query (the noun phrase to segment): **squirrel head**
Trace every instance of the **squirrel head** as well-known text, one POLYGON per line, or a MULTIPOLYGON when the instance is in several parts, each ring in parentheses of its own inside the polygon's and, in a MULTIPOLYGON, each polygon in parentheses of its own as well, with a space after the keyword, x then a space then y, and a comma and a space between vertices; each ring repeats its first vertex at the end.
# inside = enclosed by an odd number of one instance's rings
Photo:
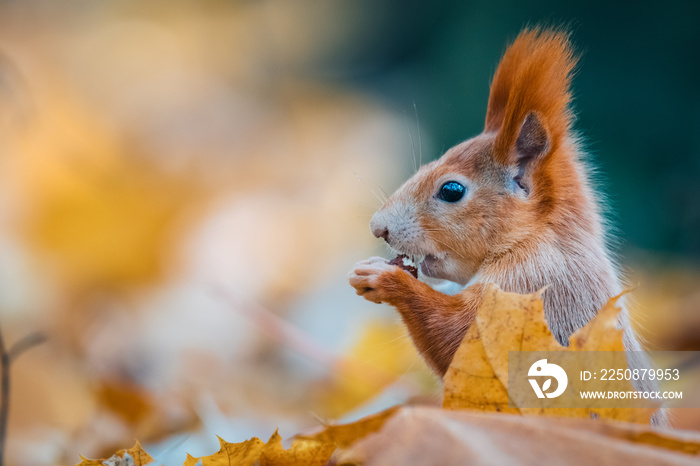
POLYGON ((484 130, 481 134, 450 149, 439 159, 424 166, 391 196, 371 220, 370 227, 374 235, 385 240, 396 251, 414 257, 424 275, 466 284, 486 261, 504 257, 517 247, 546 232, 540 225, 553 222, 558 210, 567 209, 562 203, 574 201, 582 195, 570 131, 572 115, 569 109, 571 76, 576 60, 565 32, 536 29, 524 30, 505 52, 492 81, 484 130))

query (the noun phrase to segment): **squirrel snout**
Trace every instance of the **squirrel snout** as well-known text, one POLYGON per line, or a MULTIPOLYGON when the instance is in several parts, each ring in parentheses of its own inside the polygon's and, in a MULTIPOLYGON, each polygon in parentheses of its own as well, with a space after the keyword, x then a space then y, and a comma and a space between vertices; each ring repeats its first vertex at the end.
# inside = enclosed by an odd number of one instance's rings
POLYGON ((388 228, 384 227, 375 227, 377 228, 372 228, 372 233, 375 237, 384 239, 387 243, 389 240, 389 232, 388 228))
POLYGON ((370 229, 372 233, 375 237, 384 239, 388 244, 389 240, 389 232, 388 228, 384 222, 379 219, 376 213, 372 218, 370 222, 370 229))

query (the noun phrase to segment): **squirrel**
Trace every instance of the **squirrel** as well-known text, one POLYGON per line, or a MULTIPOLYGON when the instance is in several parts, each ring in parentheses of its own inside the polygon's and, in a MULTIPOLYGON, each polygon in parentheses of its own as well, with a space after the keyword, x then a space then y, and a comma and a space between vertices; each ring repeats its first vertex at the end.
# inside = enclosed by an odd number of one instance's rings
MULTIPOLYGON (((395 252, 416 258, 423 281, 378 256, 357 263, 348 279, 359 295, 374 303, 388 303, 398 310, 418 351, 440 377, 444 376, 479 307, 486 284, 494 283, 507 292, 533 293, 547 286, 543 299, 546 321, 558 342, 567 347, 569 336, 590 321, 609 298, 621 294, 621 282, 606 242, 598 194, 594 191, 577 134, 572 130, 571 77, 577 61, 567 31, 536 28, 523 30, 506 50, 492 79, 483 133, 449 149, 441 158, 423 166, 403 184, 373 216, 369 225, 373 235, 384 240, 395 252), (437 279, 455 283, 457 292, 444 292, 424 282, 437 279)), ((650 368, 624 306, 623 297, 620 324, 631 368, 650 368)), ((666 421, 657 415, 657 426, 666 421)))

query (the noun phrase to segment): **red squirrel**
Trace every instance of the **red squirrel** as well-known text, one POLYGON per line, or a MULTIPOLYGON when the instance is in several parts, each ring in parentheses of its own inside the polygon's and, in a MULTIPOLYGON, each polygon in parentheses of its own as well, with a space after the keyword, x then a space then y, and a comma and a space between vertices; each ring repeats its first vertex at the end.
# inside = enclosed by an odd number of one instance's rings
MULTIPOLYGON (((445 294, 378 256, 357 263, 348 280, 358 294, 373 302, 390 304, 398 310, 419 352, 436 373, 443 377, 480 304, 485 285, 492 282, 508 292, 531 293, 546 287, 543 297, 546 321, 559 343, 567 346, 569 335, 586 324, 609 299, 621 292, 620 280, 606 245, 597 194, 591 185, 576 133, 572 129, 570 80, 577 60, 566 32, 536 28, 522 31, 504 54, 492 80, 483 133, 448 150, 441 158, 422 167, 385 202, 370 220, 371 232, 398 253, 414 257, 424 280, 441 279, 459 284, 457 293, 445 294)), ((623 326, 625 348, 629 351, 642 351, 624 309, 619 323, 623 326)), ((649 367, 642 352, 629 356, 631 367, 649 367)))

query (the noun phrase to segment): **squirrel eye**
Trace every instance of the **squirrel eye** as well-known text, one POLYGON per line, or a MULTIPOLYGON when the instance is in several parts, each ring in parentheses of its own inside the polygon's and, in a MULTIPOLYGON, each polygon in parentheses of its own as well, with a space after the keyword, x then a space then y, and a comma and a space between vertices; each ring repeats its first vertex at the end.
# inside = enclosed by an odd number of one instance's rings
POLYGON ((442 185, 437 195, 438 199, 448 202, 453 203, 459 201, 465 195, 466 189, 463 185, 455 181, 448 181, 442 185))

